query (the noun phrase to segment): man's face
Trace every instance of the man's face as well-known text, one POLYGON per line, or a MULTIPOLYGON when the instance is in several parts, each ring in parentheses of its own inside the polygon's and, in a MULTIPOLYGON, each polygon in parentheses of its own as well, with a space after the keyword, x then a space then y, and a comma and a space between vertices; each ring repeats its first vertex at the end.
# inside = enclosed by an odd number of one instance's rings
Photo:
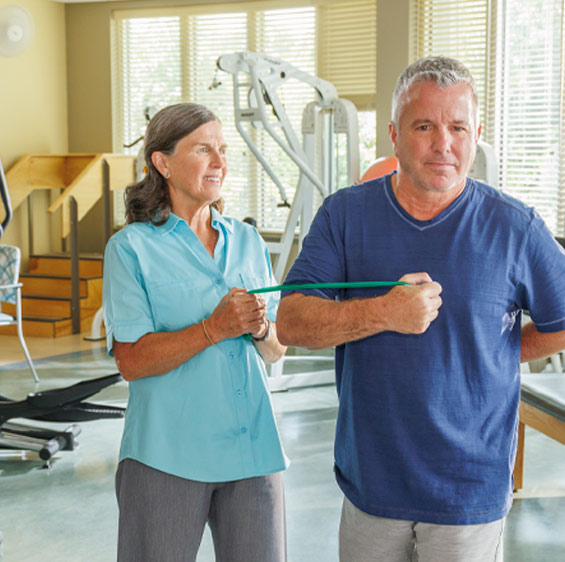
POLYGON ((476 146, 480 133, 480 127, 476 122, 476 114, 471 87, 466 84, 457 84, 441 89, 434 82, 417 82, 409 88, 401 100, 402 105, 397 126, 391 124, 389 128, 391 138, 399 164, 399 181, 408 182, 414 189, 437 192, 460 191, 464 187, 467 173, 474 161, 476 146))

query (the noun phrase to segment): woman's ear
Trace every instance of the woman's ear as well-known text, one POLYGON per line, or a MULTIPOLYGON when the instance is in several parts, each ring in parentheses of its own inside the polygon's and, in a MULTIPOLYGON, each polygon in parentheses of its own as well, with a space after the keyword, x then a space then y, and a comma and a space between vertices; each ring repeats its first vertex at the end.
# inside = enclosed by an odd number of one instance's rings
POLYGON ((164 154, 160 152, 156 151, 151 154, 151 160, 153 164, 160 174, 166 178, 169 174, 168 173, 166 158, 164 154))

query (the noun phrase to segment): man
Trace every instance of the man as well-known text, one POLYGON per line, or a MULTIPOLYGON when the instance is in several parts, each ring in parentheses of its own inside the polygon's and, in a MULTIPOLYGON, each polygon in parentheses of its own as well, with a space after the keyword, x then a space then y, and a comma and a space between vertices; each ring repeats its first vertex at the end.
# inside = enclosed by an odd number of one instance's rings
POLYGON ((284 294, 276 319, 281 343, 319 348, 336 346, 336 380, 340 403, 336 430, 335 475, 345 496, 340 527, 340 561, 345 562, 474 562, 501 561, 503 521, 511 506, 520 386, 519 362, 547 356, 565 347, 565 256, 535 211, 512 198, 465 176, 473 162, 480 133, 478 102, 471 74, 457 60, 434 56, 419 60, 402 72, 394 93, 390 135, 398 161, 398 172, 330 195, 322 204, 286 283, 301 283, 400 280, 409 284, 386 289, 305 290, 284 294), (521 329, 521 311, 528 310, 534 322, 521 329))

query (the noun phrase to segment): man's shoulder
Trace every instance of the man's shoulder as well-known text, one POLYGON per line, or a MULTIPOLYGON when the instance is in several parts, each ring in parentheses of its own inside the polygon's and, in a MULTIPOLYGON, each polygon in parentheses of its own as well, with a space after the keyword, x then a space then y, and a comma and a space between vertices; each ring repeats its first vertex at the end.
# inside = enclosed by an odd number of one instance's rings
POLYGON ((477 180, 472 180, 476 191, 482 200, 477 203, 482 206, 488 206, 499 212, 507 215, 511 218, 522 219, 530 222, 536 215, 535 209, 518 199, 498 189, 477 180))
POLYGON ((387 182, 387 176, 372 179, 365 182, 342 188, 328 196, 325 201, 329 204, 336 205, 353 204, 358 203, 362 204, 367 201, 384 195, 387 182))

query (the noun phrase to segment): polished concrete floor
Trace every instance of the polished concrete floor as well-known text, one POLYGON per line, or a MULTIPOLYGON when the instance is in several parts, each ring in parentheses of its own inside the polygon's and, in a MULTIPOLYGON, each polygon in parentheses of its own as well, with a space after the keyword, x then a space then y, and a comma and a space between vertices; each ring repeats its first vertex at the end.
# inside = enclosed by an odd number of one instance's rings
MULTIPOLYGON (((27 460, 9 458, 0 460, 0 530, 3 535, 3 562, 109 562, 115 559, 117 510, 113 490, 113 480, 122 425, 122 420, 98 420, 81 424, 80 446, 74 451, 60 452, 48 468, 42 468, 42 462, 31 457, 27 460)), ((299 388, 273 394, 273 400, 286 450, 293 463, 285 474, 289 562, 337 562, 337 532, 342 498, 332 474, 332 448, 337 406, 334 385, 299 388)), ((517 495, 507 523, 505 539, 505 562, 565 562, 565 447, 528 428, 526 440, 525 488, 517 495)), ((0 361, 0 393, 15 398, 24 398, 28 392, 61 387, 82 380, 115 372, 115 366, 98 343, 86 343, 75 338, 71 347, 77 351, 61 354, 63 347, 31 347, 41 381, 37 389, 24 362, 0 361)), ((122 406, 127 398, 127 383, 121 382, 100 392, 95 401, 122 406)), ((212 562, 214 558, 210 537, 205 534, 198 562, 212 562)), ((0 349, 16 349, 0 337, 0 349)))

